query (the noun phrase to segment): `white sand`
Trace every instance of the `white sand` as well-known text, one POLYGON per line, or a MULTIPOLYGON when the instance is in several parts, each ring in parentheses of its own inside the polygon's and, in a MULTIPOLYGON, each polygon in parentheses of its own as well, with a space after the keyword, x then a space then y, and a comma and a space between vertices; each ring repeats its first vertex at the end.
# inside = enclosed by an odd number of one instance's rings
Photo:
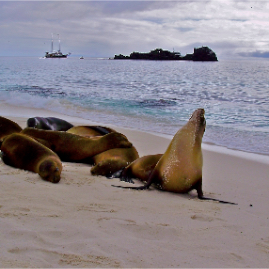
MULTIPOLYGON (((238 206, 221 204, 215 202, 197 200, 195 191, 190 194, 182 195, 159 191, 153 188, 143 191, 113 188, 111 184, 125 185, 129 183, 120 183, 118 179, 108 179, 104 177, 95 177, 90 174, 90 167, 84 164, 64 163, 61 181, 57 184, 45 182, 36 174, 9 167, 0 160, 0 267, 164 267, 269 267, 269 177, 269 157, 235 152, 227 150, 222 153, 204 144, 203 149, 204 158, 203 187, 205 196, 236 202, 238 206)), ((125 134, 138 150, 140 156, 164 152, 170 140, 150 134, 114 127, 119 131, 125 134)), ((75 125, 92 124, 92 122, 47 111, 13 107, 1 104, 0 115, 13 120, 25 128, 27 118, 35 116, 54 116, 66 119, 75 125)))

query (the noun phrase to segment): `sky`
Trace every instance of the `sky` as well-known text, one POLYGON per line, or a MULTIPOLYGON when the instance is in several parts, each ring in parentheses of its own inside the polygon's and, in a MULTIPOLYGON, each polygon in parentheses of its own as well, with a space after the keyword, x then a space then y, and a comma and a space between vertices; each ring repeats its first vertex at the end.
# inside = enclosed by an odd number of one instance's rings
POLYGON ((0 56, 44 56, 46 51, 51 51, 51 37, 53 32, 55 37, 54 48, 58 48, 57 34, 60 34, 62 53, 72 52, 71 56, 98 57, 112 57, 116 54, 128 55, 134 51, 145 52, 159 48, 171 51, 177 51, 184 55, 192 52, 195 47, 208 46, 217 54, 218 58, 228 58, 249 56, 262 57, 269 57, 269 0, 250 1, 228 0, 179 0, 175 1, 0 1, 0 56))

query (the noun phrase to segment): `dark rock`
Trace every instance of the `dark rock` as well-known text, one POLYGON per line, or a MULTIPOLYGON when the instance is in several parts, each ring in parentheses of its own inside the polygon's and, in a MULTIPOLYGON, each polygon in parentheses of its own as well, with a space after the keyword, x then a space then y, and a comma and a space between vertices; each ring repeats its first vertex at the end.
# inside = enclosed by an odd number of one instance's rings
POLYGON ((147 53, 134 52, 129 55, 130 56, 125 56, 121 54, 117 55, 115 55, 114 59, 123 59, 144 60, 182 60, 203 61, 218 61, 216 55, 210 48, 206 47, 202 47, 200 48, 194 48, 194 53, 192 54, 188 54, 182 57, 180 53, 181 52, 172 52, 158 48, 147 53))

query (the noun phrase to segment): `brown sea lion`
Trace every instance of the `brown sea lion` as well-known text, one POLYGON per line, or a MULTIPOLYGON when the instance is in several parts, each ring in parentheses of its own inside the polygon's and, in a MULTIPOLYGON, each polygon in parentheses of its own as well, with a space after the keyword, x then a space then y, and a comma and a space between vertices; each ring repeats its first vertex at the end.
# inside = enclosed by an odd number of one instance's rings
POLYGON ((56 152, 62 161, 84 162, 88 162, 88 159, 100 153, 113 148, 128 148, 132 146, 132 145, 124 135, 118 132, 114 133, 110 133, 106 135, 97 137, 89 138, 65 132, 58 131, 44 130, 32 128, 26 128, 20 132, 26 134, 36 139, 43 144, 51 149, 56 152))
POLYGON ((108 150, 97 155, 96 155, 92 158, 95 166, 91 168, 91 173, 94 175, 100 175, 108 177, 110 177, 116 172, 121 170, 139 157, 138 153, 135 147, 132 147, 128 148, 117 148, 108 150))
POLYGON ((27 120, 27 126, 39 129, 47 130, 64 131, 65 131, 73 127, 74 126, 70 123, 62 119, 53 117, 32 117, 27 120))
POLYGON ((0 116, 0 139, 1 139, 7 135, 14 133, 19 133, 22 129, 19 125, 11 120, 4 117, 0 116))
POLYGON ((87 137, 92 137, 105 135, 112 132, 116 132, 115 130, 107 127, 101 126, 75 126, 66 131, 69 133, 70 133, 87 137))
POLYGON ((139 158, 135 160, 123 169, 120 175, 120 177, 121 181, 132 182, 132 179, 138 179, 146 182, 149 178, 150 175, 158 162, 163 155, 164 154, 156 154, 154 155, 147 155, 139 158))
POLYGON ((42 179, 55 183, 59 183, 62 169, 62 166, 60 158, 54 152, 38 142, 34 139, 26 135, 18 133, 14 133, 5 137, 1 146, 1 156, 4 163, 13 167, 22 169, 34 172, 39 174, 42 179))
MULTIPOLYGON (((231 203, 211 198, 207 198, 203 196, 202 185, 202 171, 203 159, 201 146, 202 140, 206 125, 206 121, 204 117, 205 112, 202 108, 194 111, 187 124, 184 125, 175 135, 164 154, 156 165, 144 186, 138 187, 129 187, 129 188, 141 190, 144 189, 148 189, 153 182, 159 189, 166 191, 180 193, 187 193, 193 189, 197 190, 199 200, 200 199, 218 201, 224 203, 231 203)), ((122 188, 128 188, 127 186, 122 188)))

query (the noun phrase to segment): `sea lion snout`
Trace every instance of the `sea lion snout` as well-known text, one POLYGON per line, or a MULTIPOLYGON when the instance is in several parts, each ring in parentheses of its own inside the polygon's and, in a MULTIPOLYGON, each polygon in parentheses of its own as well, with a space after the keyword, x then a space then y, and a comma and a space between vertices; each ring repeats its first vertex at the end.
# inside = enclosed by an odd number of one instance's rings
POLYGON ((46 160, 40 164, 39 169, 39 175, 45 180, 53 183, 57 183, 59 182, 61 177, 60 177, 62 169, 62 166, 60 162, 56 162, 52 160, 46 160))
POLYGON ((205 131, 206 126, 205 111, 203 108, 200 108, 195 110, 189 120, 189 123, 194 125, 195 126, 197 134, 201 132, 203 134, 205 131))
POLYGON ((205 111, 204 109, 200 109, 200 119, 201 125, 206 126, 205 111))
POLYGON ((200 109, 196 109, 191 116, 189 120, 190 121, 194 121, 201 122, 205 121, 205 110, 202 108, 198 108, 200 109))

